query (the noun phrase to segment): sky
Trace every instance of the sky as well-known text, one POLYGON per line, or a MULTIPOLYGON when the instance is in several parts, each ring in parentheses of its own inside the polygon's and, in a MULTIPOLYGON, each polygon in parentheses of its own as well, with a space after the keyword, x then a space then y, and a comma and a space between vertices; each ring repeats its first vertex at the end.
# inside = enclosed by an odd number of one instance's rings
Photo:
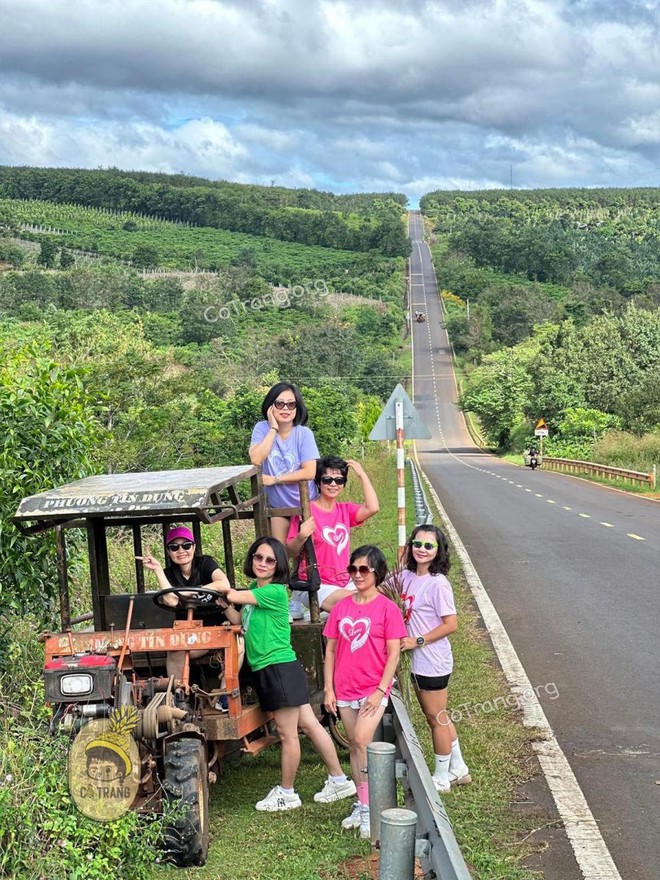
POLYGON ((187 173, 216 179, 347 192, 393 191, 406 193, 412 205, 427 191, 502 187, 651 186, 660 185, 660 0, 380 0, 0 0, 0 164, 96 168, 105 167, 187 173))

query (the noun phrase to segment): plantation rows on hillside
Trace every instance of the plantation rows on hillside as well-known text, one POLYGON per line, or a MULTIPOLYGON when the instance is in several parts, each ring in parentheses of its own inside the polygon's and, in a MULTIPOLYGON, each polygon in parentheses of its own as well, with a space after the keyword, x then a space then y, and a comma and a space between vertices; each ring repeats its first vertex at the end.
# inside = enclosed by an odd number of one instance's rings
POLYGON ((402 259, 281 242, 273 239, 214 229, 190 227, 137 214, 46 202, 2 199, 0 203, 0 226, 24 238, 39 241, 46 235, 61 247, 83 250, 143 266, 159 266, 184 270, 199 268, 216 270, 241 260, 248 260, 258 274, 271 284, 288 286, 322 280, 333 289, 364 296, 387 299, 392 297, 391 280, 402 272, 402 259))
POLYGON ((359 213, 349 214, 334 210, 268 204, 261 188, 236 185, 221 187, 209 185, 177 186, 159 182, 145 182, 117 171, 90 171, 75 169, 51 169, 17 168, 0 166, 0 196, 13 199, 42 200, 134 212, 200 226, 218 228, 290 242, 356 251, 376 251, 387 256, 408 256, 410 247, 402 220, 401 198, 384 196, 366 197, 359 205, 359 213))

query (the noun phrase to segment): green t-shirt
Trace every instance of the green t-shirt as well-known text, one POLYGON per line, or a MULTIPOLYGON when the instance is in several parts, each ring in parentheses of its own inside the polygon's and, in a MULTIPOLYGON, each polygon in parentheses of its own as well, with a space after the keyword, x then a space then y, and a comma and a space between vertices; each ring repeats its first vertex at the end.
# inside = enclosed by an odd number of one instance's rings
POLYGON ((254 594, 257 605, 243 605, 241 620, 245 633, 245 641, 247 657, 250 666, 255 672, 273 664, 290 662, 296 659, 296 655, 291 645, 291 629, 289 621, 289 597, 287 587, 280 584, 269 584, 259 587, 254 581, 249 588, 254 594))

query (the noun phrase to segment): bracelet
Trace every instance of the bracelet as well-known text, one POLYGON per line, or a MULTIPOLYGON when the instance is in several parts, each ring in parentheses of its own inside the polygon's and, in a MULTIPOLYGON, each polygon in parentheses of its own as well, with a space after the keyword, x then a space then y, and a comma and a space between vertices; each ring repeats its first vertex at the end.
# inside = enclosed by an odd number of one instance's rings
POLYGON ((273 426, 269 426, 269 431, 271 430, 278 431, 278 428, 273 426))
POLYGON ((385 696, 386 693, 386 689, 384 689, 378 685, 377 690, 381 691, 385 696))

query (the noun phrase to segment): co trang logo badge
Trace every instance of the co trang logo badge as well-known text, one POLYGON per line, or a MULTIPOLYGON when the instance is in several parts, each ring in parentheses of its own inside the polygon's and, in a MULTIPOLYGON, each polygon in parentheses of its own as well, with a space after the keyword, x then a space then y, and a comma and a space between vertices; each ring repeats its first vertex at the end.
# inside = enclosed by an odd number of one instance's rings
POLYGON ((117 819, 129 810, 137 798, 140 775, 139 749, 131 734, 138 722, 138 710, 134 707, 122 707, 112 711, 109 719, 91 720, 75 737, 69 753, 68 766, 69 790, 76 805, 83 814, 94 820, 103 822, 117 819))

